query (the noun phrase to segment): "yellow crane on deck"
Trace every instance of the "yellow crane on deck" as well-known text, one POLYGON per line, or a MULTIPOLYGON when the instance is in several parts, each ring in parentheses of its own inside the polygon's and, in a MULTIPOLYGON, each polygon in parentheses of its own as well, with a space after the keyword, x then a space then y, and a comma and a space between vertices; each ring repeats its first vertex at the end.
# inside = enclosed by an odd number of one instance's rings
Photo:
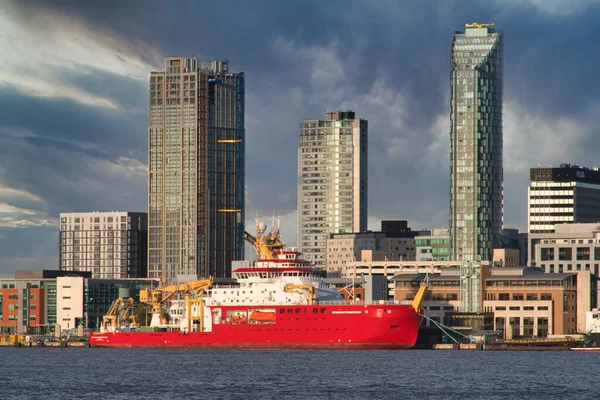
POLYGON ((134 314, 128 316, 129 313, 133 311, 133 306, 134 302, 133 298, 117 298, 107 313, 103 318, 102 328, 105 333, 110 330, 115 331, 119 323, 130 322, 134 325, 136 323, 134 314))
MULTIPOLYGON (((153 320, 152 318, 151 326, 162 323, 166 323, 165 319, 162 315, 162 310, 163 304, 177 294, 182 293, 186 293, 186 307, 191 300, 189 298, 190 294, 194 293, 195 302, 201 302, 200 296, 213 285, 214 278, 212 276, 207 279, 195 280, 179 284, 159 286, 153 289, 144 289, 140 290, 140 302, 152 306, 153 320), (154 318, 158 318, 158 321, 154 318)), ((191 314, 191 310, 188 306, 188 330, 189 329, 191 314)), ((201 306, 201 313, 203 311, 201 306)))
POLYGON ((317 293, 314 287, 310 285, 304 284, 288 284, 284 286, 284 292, 292 293, 303 294, 303 289, 306 289, 308 292, 308 305, 312 305, 315 300, 317 300, 317 293))

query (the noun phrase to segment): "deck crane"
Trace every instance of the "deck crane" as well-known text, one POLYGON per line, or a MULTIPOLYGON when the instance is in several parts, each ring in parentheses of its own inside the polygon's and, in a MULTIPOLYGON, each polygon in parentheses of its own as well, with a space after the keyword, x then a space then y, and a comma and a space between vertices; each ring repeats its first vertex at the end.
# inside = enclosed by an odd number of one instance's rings
POLYGON ((133 310, 134 298, 117 298, 105 316, 103 316, 103 322, 101 328, 103 332, 116 331, 119 325, 125 323, 131 323, 135 325, 135 318, 134 314, 128 315, 133 310))
POLYGON ((301 296, 304 292, 303 291, 305 288, 308 292, 308 300, 307 304, 311 306, 316 299, 317 301, 317 293, 314 287, 310 285, 304 284, 288 284, 283 288, 284 292, 300 294, 301 296))
POLYGON ((190 295, 193 294, 194 298, 199 298, 205 290, 213 286, 213 276, 207 279, 195 280, 179 284, 160 286, 153 289, 144 289, 140 290, 140 302, 152 306, 152 318, 150 326, 159 326, 166 323, 166 319, 162 315, 162 308, 164 303, 172 298, 177 294, 182 293, 186 294, 186 304, 190 295))

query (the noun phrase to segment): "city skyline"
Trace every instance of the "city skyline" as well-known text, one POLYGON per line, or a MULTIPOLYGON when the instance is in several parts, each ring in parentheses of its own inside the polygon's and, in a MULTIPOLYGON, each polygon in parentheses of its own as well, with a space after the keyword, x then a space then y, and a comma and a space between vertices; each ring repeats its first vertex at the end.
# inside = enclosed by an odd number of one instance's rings
POLYGON ((285 6, 232 4, 176 5, 167 18, 161 6, 129 4, 126 19, 119 3, 106 3, 101 14, 94 6, 76 2, 50 6, 43 2, 10 2, 1 4, 0 50, 7 55, 0 78, 0 276, 21 268, 58 268, 58 213, 67 212, 124 210, 145 212, 147 205, 147 75, 161 68, 164 57, 197 54, 198 58, 227 59, 247 74, 247 182, 246 223, 252 225, 255 214, 268 218, 274 213, 281 214, 283 239, 295 245, 296 197, 296 149, 297 121, 317 116, 329 109, 353 109, 370 124, 369 229, 376 229, 381 219, 407 219, 415 229, 448 225, 449 48, 452 32, 464 29, 465 22, 493 22, 505 32, 504 90, 505 226, 526 229, 528 171, 531 166, 567 163, 594 166, 596 108, 595 50, 593 17, 600 14, 598 5, 575 2, 495 2, 481 6, 478 2, 443 3, 433 2, 404 6, 386 2, 365 5, 357 2, 341 8, 336 4, 292 3, 285 6), (202 24, 181 24, 179 17, 201 20, 202 24), (227 12, 230 18, 217 21, 209 16, 227 12))

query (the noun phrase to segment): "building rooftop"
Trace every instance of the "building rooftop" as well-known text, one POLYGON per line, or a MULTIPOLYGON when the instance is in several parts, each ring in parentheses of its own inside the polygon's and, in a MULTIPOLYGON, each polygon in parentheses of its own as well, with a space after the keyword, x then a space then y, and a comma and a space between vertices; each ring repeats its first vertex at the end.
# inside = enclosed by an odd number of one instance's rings
POLYGON ((531 182, 542 181, 565 182, 569 182, 574 181, 579 182, 600 184, 600 171, 597 167, 591 168, 568 164, 561 164, 557 167, 548 166, 550 167, 534 167, 530 169, 530 178, 531 182))
MULTIPOLYGON (((490 268, 491 275, 484 280, 487 281, 527 280, 546 280, 561 281, 576 274, 575 272, 571 273, 546 273, 542 270, 538 268, 528 267, 504 267, 500 268, 490 268)), ((423 281, 427 275, 430 281, 435 281, 460 280, 460 268, 454 267, 443 269, 441 273, 430 274, 418 273, 399 274, 394 276, 390 281, 423 281)))
POLYGON ((14 275, 14 279, 51 279, 59 277, 64 277, 68 276, 90 278, 92 277, 92 273, 84 271, 72 271, 50 270, 16 270, 14 275))

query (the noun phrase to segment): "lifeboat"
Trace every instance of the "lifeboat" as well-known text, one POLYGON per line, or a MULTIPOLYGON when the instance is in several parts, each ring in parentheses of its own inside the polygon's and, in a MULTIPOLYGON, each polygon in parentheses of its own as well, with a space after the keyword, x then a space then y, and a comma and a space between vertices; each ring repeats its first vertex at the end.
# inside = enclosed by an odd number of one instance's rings
POLYGON ((252 312, 250 316, 250 320, 260 322, 275 322, 275 312, 265 311, 260 311, 256 310, 252 312))
POLYGON ((231 318, 231 323, 236 324, 243 324, 247 323, 247 318, 239 316, 235 316, 231 318))

